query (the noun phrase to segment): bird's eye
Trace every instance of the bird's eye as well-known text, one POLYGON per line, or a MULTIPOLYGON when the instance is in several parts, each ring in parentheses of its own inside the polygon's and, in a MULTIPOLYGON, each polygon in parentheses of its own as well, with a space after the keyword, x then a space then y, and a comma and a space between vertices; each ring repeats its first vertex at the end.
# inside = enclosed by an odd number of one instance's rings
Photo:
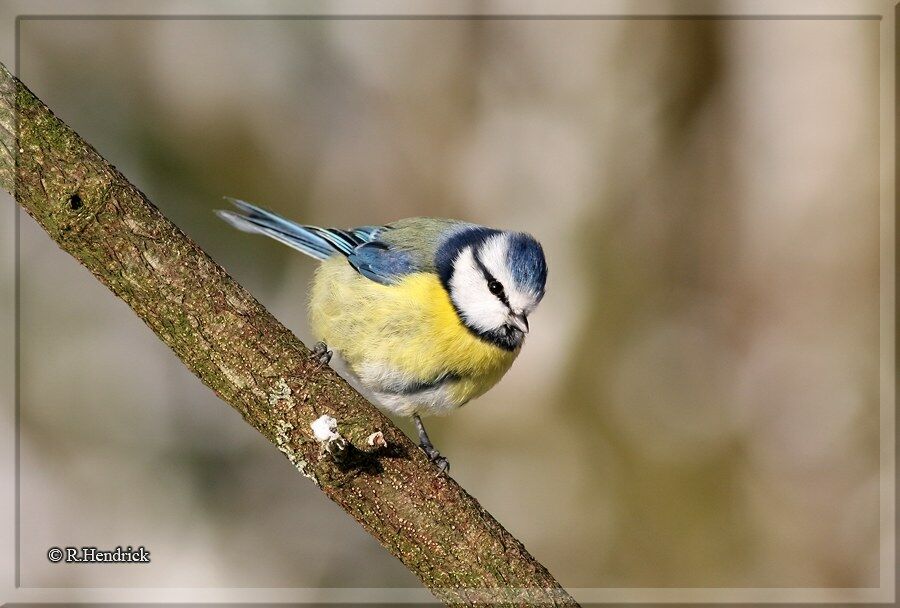
POLYGON ((489 280, 488 285, 489 291, 494 295, 499 295, 503 293, 504 289, 502 285, 499 281, 495 280, 489 280))

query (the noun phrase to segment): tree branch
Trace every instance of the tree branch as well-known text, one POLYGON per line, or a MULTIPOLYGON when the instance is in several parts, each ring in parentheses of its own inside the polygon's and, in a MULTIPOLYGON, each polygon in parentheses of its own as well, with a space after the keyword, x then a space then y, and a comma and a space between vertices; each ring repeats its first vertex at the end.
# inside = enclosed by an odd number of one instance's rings
POLYGON ((547 570, 511 535, 452 479, 441 474, 406 436, 328 367, 320 365, 303 344, 119 173, 0 64, 0 186, 14 193, 17 201, 65 251, 77 259, 122 300, 173 350, 186 366, 288 457, 293 465, 354 518, 443 601, 454 604, 487 603, 577 605, 547 570), (312 433, 311 423, 326 414, 337 420, 338 441, 312 433), (385 445, 373 433, 381 431, 385 445))

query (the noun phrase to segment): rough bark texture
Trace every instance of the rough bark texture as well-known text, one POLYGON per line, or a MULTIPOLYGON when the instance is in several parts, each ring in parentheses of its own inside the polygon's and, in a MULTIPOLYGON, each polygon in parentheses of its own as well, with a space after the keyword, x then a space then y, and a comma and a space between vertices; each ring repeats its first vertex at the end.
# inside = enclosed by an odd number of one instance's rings
POLYGON ((525 548, 451 478, 442 475, 407 437, 327 366, 320 365, 301 342, 153 205, 145 196, 0 65, 0 183, 64 250, 77 259, 122 300, 175 352, 185 365, 288 457, 291 463, 353 517, 443 601, 453 604, 504 602, 509 604, 542 603, 576 605, 551 575, 525 548), (336 456, 314 437, 309 424, 325 413, 337 419, 339 434, 352 445, 336 456), (388 447, 369 447, 365 440, 375 431, 382 431, 388 447))

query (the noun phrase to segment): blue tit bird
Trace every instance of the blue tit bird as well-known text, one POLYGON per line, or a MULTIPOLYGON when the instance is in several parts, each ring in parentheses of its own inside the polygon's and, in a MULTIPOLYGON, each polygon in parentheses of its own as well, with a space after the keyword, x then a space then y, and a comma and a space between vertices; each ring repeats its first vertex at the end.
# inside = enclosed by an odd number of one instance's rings
POLYGON ((241 231, 263 234, 321 261, 313 281, 308 309, 313 334, 322 341, 316 349, 319 354, 338 352, 362 387, 384 411, 403 416, 413 416, 422 449, 445 471, 449 465, 431 443, 419 416, 447 414, 486 392, 502 378, 518 355, 529 330, 528 318, 544 296, 548 268, 541 244, 528 234, 494 229, 457 220, 412 217, 386 225, 360 227, 346 230, 297 224, 268 211, 240 200, 230 199, 238 211, 217 211, 218 215, 241 231))

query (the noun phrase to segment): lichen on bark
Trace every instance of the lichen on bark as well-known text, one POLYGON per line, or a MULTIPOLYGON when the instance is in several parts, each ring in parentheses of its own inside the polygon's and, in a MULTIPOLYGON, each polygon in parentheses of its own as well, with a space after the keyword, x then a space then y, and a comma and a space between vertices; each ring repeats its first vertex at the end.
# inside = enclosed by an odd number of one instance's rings
POLYGON ((0 186, 15 194, 17 201, 63 250, 71 254, 122 300, 165 342, 193 373, 274 444, 303 475, 312 478, 329 497, 349 513, 442 600, 454 604, 490 603, 576 605, 542 565, 450 477, 441 474, 407 437, 327 366, 322 366, 306 347, 115 169, 0 65, 0 186), (319 446, 309 424, 324 414, 338 420, 338 431, 356 451, 348 462, 339 462, 319 446), (386 445, 370 451, 365 441, 378 431, 386 445))

